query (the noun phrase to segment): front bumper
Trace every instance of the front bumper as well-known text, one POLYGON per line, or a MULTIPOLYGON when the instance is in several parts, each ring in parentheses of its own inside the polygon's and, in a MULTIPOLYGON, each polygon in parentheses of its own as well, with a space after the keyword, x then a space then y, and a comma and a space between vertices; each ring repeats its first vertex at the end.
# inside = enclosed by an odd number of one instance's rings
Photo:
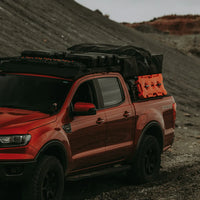
POLYGON ((0 182, 5 182, 9 181, 16 182, 20 182, 28 180, 32 175, 34 171, 36 165, 36 161, 29 161, 23 162, 19 161, 11 162, 5 161, 7 162, 1 161, 0 162, 0 182))

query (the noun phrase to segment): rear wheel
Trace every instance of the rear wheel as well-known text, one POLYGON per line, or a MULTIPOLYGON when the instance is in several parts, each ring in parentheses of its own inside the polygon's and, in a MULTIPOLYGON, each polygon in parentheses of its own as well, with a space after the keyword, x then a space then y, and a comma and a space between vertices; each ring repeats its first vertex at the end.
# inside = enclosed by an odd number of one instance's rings
POLYGON ((62 198, 64 187, 64 173, 63 168, 59 160, 54 157, 50 156, 45 156, 39 163, 37 167, 36 168, 35 172, 32 177, 32 181, 26 186, 24 187, 23 194, 23 199, 36 200, 61 200, 62 198))
POLYGON ((132 170, 129 173, 129 177, 131 177, 131 180, 137 183, 142 183, 149 182, 154 180, 158 177, 160 168, 161 156, 161 150, 158 142, 156 138, 150 135, 146 135, 148 136, 145 136, 139 148, 135 161, 134 161, 132 170))

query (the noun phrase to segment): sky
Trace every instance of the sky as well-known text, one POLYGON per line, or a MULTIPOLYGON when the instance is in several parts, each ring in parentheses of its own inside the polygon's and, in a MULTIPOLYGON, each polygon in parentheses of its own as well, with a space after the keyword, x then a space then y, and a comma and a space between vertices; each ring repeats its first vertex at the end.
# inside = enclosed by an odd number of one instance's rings
POLYGON ((119 22, 132 22, 130 23, 137 22, 148 21, 154 18, 155 17, 159 17, 164 15, 175 14, 182 14, 180 15, 189 14, 200 14, 200 0, 75 0, 79 3, 93 10, 99 9, 103 14, 105 14, 109 15, 112 20, 119 22))

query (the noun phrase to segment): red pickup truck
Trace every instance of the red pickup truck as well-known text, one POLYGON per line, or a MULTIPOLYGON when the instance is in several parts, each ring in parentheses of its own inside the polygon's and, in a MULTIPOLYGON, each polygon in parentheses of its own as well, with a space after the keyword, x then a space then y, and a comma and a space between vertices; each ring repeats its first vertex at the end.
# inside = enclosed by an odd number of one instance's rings
POLYGON ((0 180, 7 181, 18 181, 26 183, 23 187, 24 199, 43 200, 61 200, 64 187, 64 177, 68 180, 75 180, 91 176, 126 170, 130 179, 141 183, 155 179, 159 173, 161 157, 161 153, 169 148, 173 144, 176 109, 176 105, 172 96, 167 95, 148 98, 138 99, 137 94, 133 92, 133 82, 125 80, 121 73, 115 72, 86 73, 75 79, 62 76, 63 62, 74 65, 74 61, 57 58, 49 58, 52 56, 40 57, 34 55, 17 58, 2 59, 0 78, 0 180), (50 74, 35 70, 39 64, 40 70, 46 65, 50 74), (60 75, 51 75, 57 73, 60 69, 60 75), (58 65, 62 66, 58 71, 58 65), (28 69, 27 65, 33 66, 28 69), (52 69, 56 69, 53 74, 52 69))

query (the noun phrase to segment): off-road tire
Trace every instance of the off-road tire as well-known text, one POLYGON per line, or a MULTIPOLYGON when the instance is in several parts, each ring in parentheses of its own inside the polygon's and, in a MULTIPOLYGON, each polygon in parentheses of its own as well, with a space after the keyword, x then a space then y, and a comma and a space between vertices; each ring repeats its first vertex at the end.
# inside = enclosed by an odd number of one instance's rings
POLYGON ((148 135, 143 138, 143 139, 137 152, 132 166, 132 170, 128 172, 128 176, 131 181, 138 184, 149 182, 150 182, 154 180, 158 177, 160 169, 161 155, 161 151, 160 146, 157 140, 154 136, 148 135))
POLYGON ((23 200, 62 200, 63 193, 64 187, 64 171, 62 166, 58 159, 52 156, 44 156, 40 161, 37 166, 31 180, 28 184, 23 187, 22 192, 22 196, 23 200))

